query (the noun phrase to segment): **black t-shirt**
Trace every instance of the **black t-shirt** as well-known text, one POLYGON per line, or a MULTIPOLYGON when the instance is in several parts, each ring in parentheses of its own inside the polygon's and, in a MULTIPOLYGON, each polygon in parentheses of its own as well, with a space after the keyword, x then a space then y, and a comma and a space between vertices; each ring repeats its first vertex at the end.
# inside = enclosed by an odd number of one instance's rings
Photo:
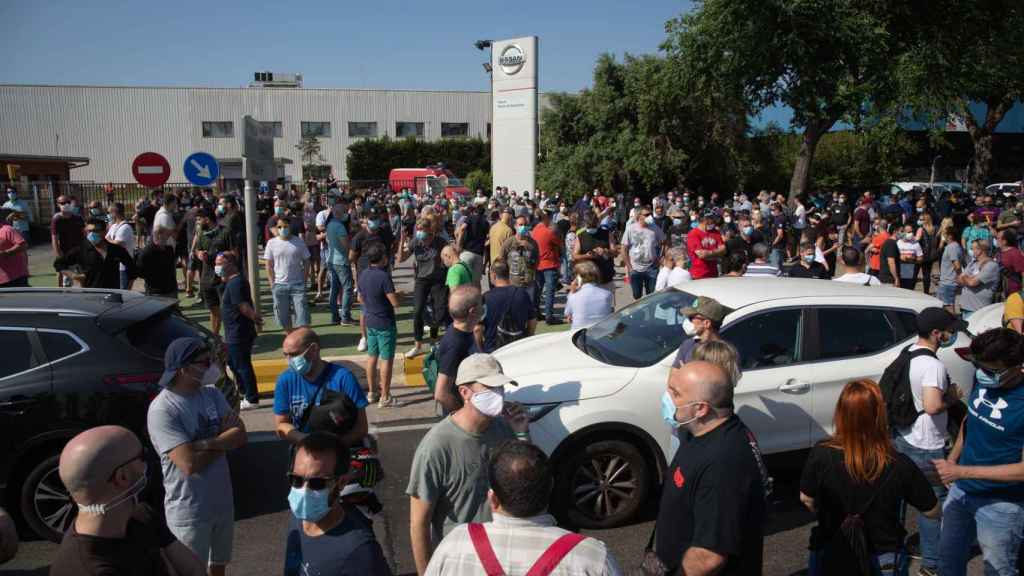
POLYGON ((691 547, 705 548, 727 557, 721 575, 758 575, 762 573, 763 539, 766 500, 770 492, 770 481, 755 437, 735 414, 713 430, 699 437, 680 430, 680 446, 666 473, 656 527, 655 551, 670 573, 678 573, 685 551, 691 547))
MULTIPOLYGON (((598 247, 608 250, 610 247, 610 232, 604 228, 598 228, 596 232, 592 234, 585 230, 578 232, 577 235, 580 253, 586 255, 598 247)), ((613 259, 606 254, 604 257, 598 257, 594 255, 594 261, 598 268, 601 276, 600 283, 604 284, 613 281, 615 273, 613 259)))
POLYGON ((357 281, 358 290, 362 303, 366 327, 378 330, 388 329, 395 325, 395 309, 386 295, 396 292, 390 273, 385 269, 375 266, 371 266, 360 272, 357 281))
POLYGON ((382 245, 385 255, 391 255, 394 238, 389 226, 381 225, 377 230, 372 233, 363 228, 351 238, 350 250, 355 256, 355 263, 358 271, 363 271, 369 267, 369 262, 368 255, 369 249, 372 244, 378 244, 382 245))
POLYGON ((139 255, 140 276, 145 280, 146 294, 169 295, 176 294, 178 289, 176 267, 176 255, 173 247, 165 246, 159 246, 150 242, 139 255))
POLYGON ((54 558, 49 573, 52 576, 162 576, 170 574, 160 552, 161 547, 173 541, 173 536, 155 526, 154 513, 149 513, 145 521, 129 520, 125 538, 110 538, 78 534, 73 524, 66 533, 54 558))
POLYGON ((733 255, 731 254, 741 253, 749 256, 751 244, 749 243, 739 236, 734 236, 725 242, 727 255, 733 255))
POLYGON ((786 216, 783 214, 773 218, 771 233, 771 237, 772 247, 776 249, 785 249, 787 242, 787 236, 789 225, 786 216), (783 233, 780 239, 777 236, 780 229, 783 233))
POLYGON ((225 284, 221 296, 221 313, 225 331, 224 343, 235 344, 242 344, 251 342, 256 338, 255 324, 251 319, 241 314, 239 307, 243 302, 252 306, 252 302, 249 283, 239 274, 234 277, 225 284))
POLYGON ((532 301, 527 291, 523 288, 511 286, 494 287, 484 295, 484 302, 486 310, 486 316, 483 321, 484 327, 484 345, 487 352, 491 352, 496 348, 497 328, 507 313, 509 322, 518 330, 525 331, 533 312, 532 301))
POLYGON ((484 214, 473 213, 466 218, 466 227, 462 239, 463 249, 481 256, 483 255, 485 244, 488 238, 490 227, 484 214))
POLYGON ((805 278, 829 280, 829 273, 827 268, 817 261, 813 261, 808 268, 798 263, 791 266, 788 272, 788 277, 801 278, 805 278))
POLYGON ((141 209, 140 217, 144 219, 145 223, 146 229, 151 229, 157 212, 160 206, 154 203, 150 203, 141 209))
POLYGON ((441 258, 441 252, 446 244, 440 237, 434 236, 430 242, 424 242, 414 239, 411 243, 411 247, 415 260, 415 279, 421 281, 427 281, 431 282, 444 281, 446 274, 446 269, 441 258))
POLYGON ((904 454, 894 453, 892 462, 875 482, 868 484, 855 482, 846 471, 842 451, 819 444, 809 454, 802 473, 800 491, 814 499, 818 524, 811 530, 810 549, 818 550, 826 546, 837 531, 844 518, 850 513, 862 513, 869 548, 875 555, 900 549, 906 535, 901 516, 901 503, 905 501, 919 510, 928 511, 936 505, 937 499, 923 472, 904 454), (873 496, 868 511, 863 510, 873 496))
POLYGON ((472 353, 480 352, 476 348, 474 336, 471 332, 464 332, 451 325, 447 330, 438 345, 437 353, 438 363, 438 374, 445 374, 449 379, 449 387, 456 402, 461 406, 461 398, 456 391, 455 382, 459 364, 472 353))
POLYGON ((850 215, 849 207, 847 205, 839 203, 833 203, 829 209, 832 224, 838 227, 846 225, 850 215))
POLYGON ((900 254, 897 242, 894 238, 890 238, 882 244, 880 250, 879 273, 879 280, 884 284, 896 284, 900 278, 894 278, 892 274, 887 259, 892 258, 896 263, 897 275, 899 272, 900 254))

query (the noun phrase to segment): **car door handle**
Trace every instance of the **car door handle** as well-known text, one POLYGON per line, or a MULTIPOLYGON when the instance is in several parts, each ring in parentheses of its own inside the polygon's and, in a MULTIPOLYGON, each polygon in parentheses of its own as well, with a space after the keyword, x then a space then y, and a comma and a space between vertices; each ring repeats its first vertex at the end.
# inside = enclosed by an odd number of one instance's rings
POLYGON ((802 394, 808 392, 811 387, 810 383, 802 380, 791 379, 779 387, 780 392, 792 394, 802 394))

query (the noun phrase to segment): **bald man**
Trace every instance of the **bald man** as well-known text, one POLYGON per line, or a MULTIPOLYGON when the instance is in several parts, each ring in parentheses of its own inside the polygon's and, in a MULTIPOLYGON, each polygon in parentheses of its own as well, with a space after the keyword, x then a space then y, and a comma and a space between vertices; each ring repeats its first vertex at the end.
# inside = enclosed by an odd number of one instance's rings
POLYGON ((322 360, 319 336, 309 327, 299 327, 287 336, 282 345, 282 350, 289 366, 277 379, 274 395, 274 419, 277 436, 295 445, 310 432, 309 423, 312 407, 317 406, 338 394, 346 394, 358 411, 352 428, 338 435, 350 446, 361 445, 368 431, 368 426, 365 410, 368 400, 353 374, 342 366, 322 360))
POLYGON ((473 284, 473 276, 472 271, 468 265, 460 260, 458 252, 454 246, 450 245, 446 245, 442 250, 441 257, 444 264, 448 269, 446 277, 446 285, 449 290, 453 290, 459 286, 473 284))
POLYGON ((441 405, 446 415, 462 407, 462 402, 455 390, 454 382, 459 365, 469 355, 481 351, 477 346, 474 334, 475 328, 483 318, 483 301, 480 290, 472 285, 467 284, 454 288, 449 297, 448 310, 453 322, 439 343, 437 352, 438 362, 438 373, 434 389, 435 400, 441 405))
POLYGON ((734 412, 733 386, 724 370, 717 365, 702 361, 695 361, 671 370, 666 391, 662 395, 662 415, 679 439, 680 445, 666 473, 656 527, 655 553, 669 573, 699 574, 760 574, 762 569, 763 526, 766 500, 770 493, 771 485, 756 439, 734 412))
POLYGON ((65 447, 60 457, 59 474, 79 509, 75 522, 66 534, 52 563, 50 574, 54 576, 70 576, 122 574, 155 575, 183 574, 200 575, 205 573, 205 567, 189 549, 181 544, 146 504, 139 504, 138 499, 147 483, 147 467, 143 457, 143 446, 130 430, 117 426, 100 426, 78 434, 65 447))

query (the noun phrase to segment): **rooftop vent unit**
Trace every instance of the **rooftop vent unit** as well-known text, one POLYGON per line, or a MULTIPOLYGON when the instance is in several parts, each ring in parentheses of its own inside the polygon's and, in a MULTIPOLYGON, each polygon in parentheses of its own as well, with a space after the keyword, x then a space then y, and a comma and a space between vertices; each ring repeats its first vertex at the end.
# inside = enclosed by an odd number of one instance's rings
POLYGON ((302 88, 302 75, 293 73, 255 72, 253 82, 250 83, 250 87, 281 88, 302 88))

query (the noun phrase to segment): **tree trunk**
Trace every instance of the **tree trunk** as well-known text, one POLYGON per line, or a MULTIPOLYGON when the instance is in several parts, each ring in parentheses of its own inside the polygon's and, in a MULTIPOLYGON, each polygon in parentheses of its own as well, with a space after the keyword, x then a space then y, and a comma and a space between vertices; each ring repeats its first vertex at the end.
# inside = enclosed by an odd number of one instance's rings
POLYGON ((965 102, 961 106, 963 119, 971 137, 974 148, 974 154, 970 186, 975 193, 983 191, 989 180, 993 162, 992 146, 993 135, 996 128, 1003 119, 1013 104, 1013 98, 1000 97, 997 99, 990 99, 986 101, 986 116, 983 124, 979 125, 965 102))
POLYGON ((827 128, 821 128, 821 123, 813 123, 804 130, 801 144, 793 171, 790 186, 790 199, 806 193, 810 178, 811 168, 816 148, 821 137, 827 128))

